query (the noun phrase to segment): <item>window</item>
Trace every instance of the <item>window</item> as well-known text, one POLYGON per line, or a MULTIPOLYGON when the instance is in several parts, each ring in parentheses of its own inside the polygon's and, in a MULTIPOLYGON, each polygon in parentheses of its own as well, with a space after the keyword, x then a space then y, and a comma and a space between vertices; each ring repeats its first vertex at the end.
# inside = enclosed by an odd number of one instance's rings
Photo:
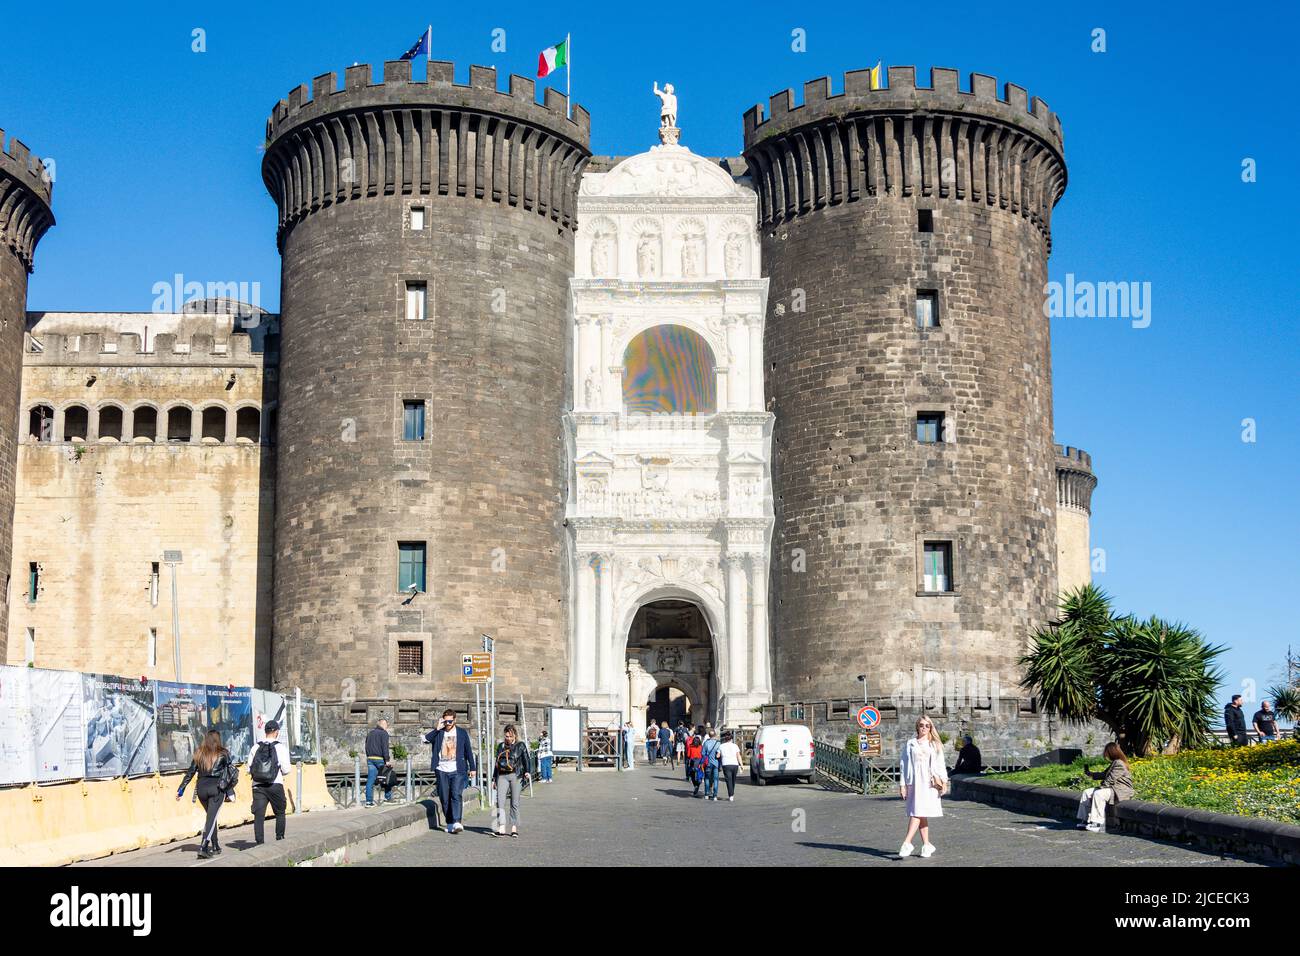
POLYGON ((940 443, 944 441, 944 428, 945 416, 943 412, 918 412, 916 419, 916 438, 919 443, 940 443))
POLYGON ((400 591, 410 591, 413 584, 418 592, 424 592, 426 588, 425 564, 426 546, 424 542, 401 542, 399 546, 399 576, 398 587, 400 591))
POLYGON ((211 406, 203 410, 201 420, 201 437, 205 442, 216 443, 224 443, 226 431, 226 409, 219 406, 211 406))
POLYGON ((40 565, 36 562, 29 562, 29 580, 28 603, 36 603, 40 588, 40 565))
POLYGON ((36 442, 53 442, 53 434, 54 412, 50 406, 39 405, 32 408, 29 418, 29 437, 36 442))
POLYGON ((924 545, 923 560, 923 590, 932 593, 944 593, 953 591, 952 562, 952 543, 947 541, 926 541, 924 545))
POLYGON ((932 291, 918 290, 916 297, 916 322, 918 328, 936 328, 940 326, 937 292, 932 291))
POLYGON ((123 425, 123 414, 122 409, 116 406, 105 406, 99 412, 98 435, 99 440, 111 439, 115 441, 121 441, 123 425))
POLYGON ((918 211, 918 232, 925 233, 933 233, 933 210, 922 209, 918 211))
POLYGON ((423 231, 425 227, 425 208, 421 206, 413 206, 410 210, 410 227, 412 231, 423 231))
POLYGON ((425 320, 427 315, 426 306, 427 283, 421 282, 407 282, 405 286, 405 316, 408 321, 420 321, 425 320))
POLYGON ((147 643, 147 666, 152 667, 157 667, 157 628, 150 628, 148 632, 147 643))
POLYGON ((236 414, 236 441, 245 442, 256 444, 260 442, 260 414, 258 409, 250 407, 239 408, 236 414))
POLYGON ((190 408, 180 407, 174 407, 168 412, 167 421, 167 442, 172 443, 184 443, 191 441, 191 428, 192 414, 190 408))
POLYGON ((132 441, 155 442, 157 437, 157 410, 146 405, 135 409, 133 413, 132 441))
POLYGON ((420 400, 408 400, 403 402, 403 437, 405 441, 423 441, 425 437, 425 402, 420 400))
POLYGON ((159 600, 160 566, 159 562, 152 562, 151 567, 150 585, 149 589, 151 606, 157 606, 159 600))
POLYGON ((83 406, 75 405, 67 408, 64 414, 64 441, 86 441, 89 431, 89 411, 83 406))
POLYGON ((398 675, 423 675, 423 643, 418 641, 398 641, 398 675))
POLYGON ((34 665, 35 661, 35 629, 29 626, 26 631, 25 664, 34 665))

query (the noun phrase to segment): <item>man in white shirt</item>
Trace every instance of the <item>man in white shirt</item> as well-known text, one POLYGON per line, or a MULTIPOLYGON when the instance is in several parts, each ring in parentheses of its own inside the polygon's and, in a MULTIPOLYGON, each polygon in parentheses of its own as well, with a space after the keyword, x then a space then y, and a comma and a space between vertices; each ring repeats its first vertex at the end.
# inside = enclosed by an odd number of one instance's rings
POLYGON ((269 747, 274 754, 276 765, 274 783, 260 782, 254 777, 252 791, 252 807, 255 841, 259 845, 264 843, 265 810, 269 802, 275 816, 275 830, 276 840, 284 839, 286 827, 286 793, 283 783, 291 770, 291 755, 287 744, 279 739, 279 724, 274 720, 269 720, 264 727, 264 740, 255 747, 249 759, 250 777, 254 765, 265 747, 269 747))
MULTIPOLYGON (((723 734, 723 741, 718 748, 722 770, 728 790, 728 801, 734 801, 735 780, 741 764, 741 752, 739 747, 734 741, 732 733, 728 732, 723 734)), ((715 792, 714 800, 718 799, 715 792)))

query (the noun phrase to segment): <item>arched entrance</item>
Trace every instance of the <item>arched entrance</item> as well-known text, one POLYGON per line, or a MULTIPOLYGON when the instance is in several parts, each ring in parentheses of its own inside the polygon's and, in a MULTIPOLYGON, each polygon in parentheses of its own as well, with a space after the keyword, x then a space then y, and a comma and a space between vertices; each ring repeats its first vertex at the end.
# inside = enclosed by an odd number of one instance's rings
POLYGON ((626 653, 631 718, 636 726, 643 727, 653 718, 657 724, 667 723, 675 728, 679 720, 688 724, 717 723, 718 686, 714 656, 714 638, 707 616, 699 605, 687 599, 667 598, 647 602, 638 608, 629 627, 626 653))

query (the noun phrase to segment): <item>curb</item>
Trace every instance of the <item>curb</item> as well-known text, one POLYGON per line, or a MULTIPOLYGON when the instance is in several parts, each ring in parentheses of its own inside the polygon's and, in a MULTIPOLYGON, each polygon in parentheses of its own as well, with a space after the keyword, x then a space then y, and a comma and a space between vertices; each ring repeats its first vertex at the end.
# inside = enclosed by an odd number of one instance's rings
MULTIPOLYGON (((1259 818, 1246 817, 1138 800, 1127 800, 1107 807, 1107 831, 1192 844, 1215 853, 1240 856, 1267 862, 1300 865, 1300 826, 1259 818)), ((990 779, 955 777, 952 781, 952 794, 956 798, 991 804, 1067 820, 1075 820, 1081 792, 990 779)))

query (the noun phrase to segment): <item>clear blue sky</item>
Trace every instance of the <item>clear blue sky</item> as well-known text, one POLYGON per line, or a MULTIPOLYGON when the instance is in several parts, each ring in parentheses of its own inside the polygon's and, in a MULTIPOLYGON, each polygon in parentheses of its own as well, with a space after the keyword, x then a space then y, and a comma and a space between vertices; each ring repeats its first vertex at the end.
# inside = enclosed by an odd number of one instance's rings
POLYGON ((1094 500, 1093 544, 1106 550, 1108 569, 1096 578, 1125 610, 1182 619, 1232 649, 1226 658, 1230 685, 1271 680, 1289 642, 1300 651, 1296 617, 1298 505, 1296 235, 1300 173, 1295 101, 1295 6, 1187 3, 1144 12, 1131 3, 1041 4, 692 4, 527 4, 316 3, 243 5, 197 13, 174 3, 10 3, 0 61, 0 125, 57 162, 56 227, 40 245, 28 306, 34 309, 147 310, 153 284, 181 271, 188 279, 261 282, 263 306, 278 307, 279 262, 274 244, 274 210, 258 172, 265 120, 274 101, 318 73, 398 57, 432 21, 435 57, 454 60, 463 82, 471 62, 532 76, 540 49, 573 32, 575 97, 593 113, 593 151, 626 155, 651 146, 658 111, 651 81, 677 85, 683 141, 701 155, 734 155, 741 151, 741 113, 780 89, 812 79, 876 63, 951 67, 1013 81, 1045 99, 1063 118, 1070 185, 1054 219, 1053 277, 1152 283, 1152 325, 1136 330, 1125 320, 1070 318, 1053 321, 1056 439, 1091 451, 1101 482, 1094 500), (1240 165, 1247 156, 1257 161, 1258 183, 1243 184, 1240 165), (1106 29, 1107 53, 1091 52, 1091 30, 1106 29), (207 53, 191 53, 192 29, 206 30, 207 53), (1241 442, 1243 418, 1256 419, 1257 442, 1241 442), (491 50, 493 29, 505 29, 506 53, 491 50), (791 51, 794 29, 806 30, 806 52, 791 51))

